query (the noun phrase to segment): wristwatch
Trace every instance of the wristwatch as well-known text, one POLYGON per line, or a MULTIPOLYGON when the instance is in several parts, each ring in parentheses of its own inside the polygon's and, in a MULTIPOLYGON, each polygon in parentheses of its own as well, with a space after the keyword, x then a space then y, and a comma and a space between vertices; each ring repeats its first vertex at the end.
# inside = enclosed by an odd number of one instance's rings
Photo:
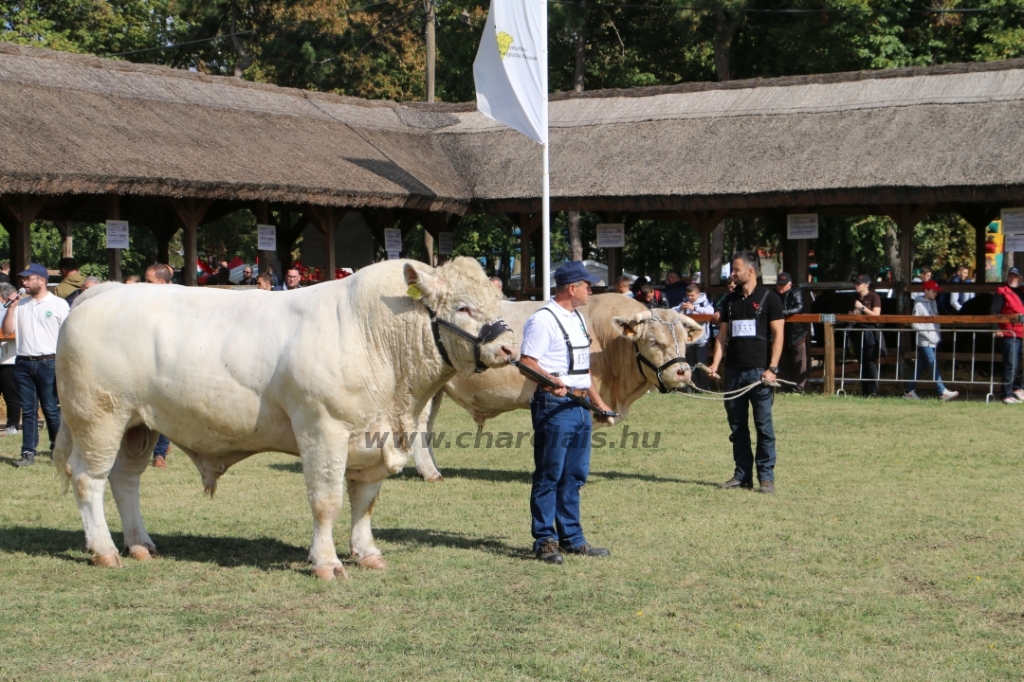
POLYGON ((775 374, 779 374, 779 367, 777 366, 772 366, 774 367, 769 367, 768 370, 775 374))

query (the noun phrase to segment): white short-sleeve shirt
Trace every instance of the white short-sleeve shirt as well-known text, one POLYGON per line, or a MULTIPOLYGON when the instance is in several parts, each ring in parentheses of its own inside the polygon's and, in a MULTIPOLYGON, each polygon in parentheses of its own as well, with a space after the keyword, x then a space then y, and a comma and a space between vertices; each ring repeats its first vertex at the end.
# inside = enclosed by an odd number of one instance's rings
POLYGON ((65 300, 58 297, 52 293, 48 293, 45 297, 38 301, 31 297, 24 297, 19 300, 15 320, 16 352, 18 356, 37 356, 55 354, 60 327, 67 318, 69 311, 69 306, 65 300))
POLYGON ((559 321, 567 334, 572 346, 583 347, 589 344, 586 328, 582 316, 566 310, 555 302, 550 302, 543 308, 534 313, 527 321, 524 329, 521 354, 535 358, 543 370, 557 376, 567 387, 575 389, 588 389, 591 384, 590 373, 568 375, 570 354, 559 321), (551 311, 558 317, 557 322, 551 311))

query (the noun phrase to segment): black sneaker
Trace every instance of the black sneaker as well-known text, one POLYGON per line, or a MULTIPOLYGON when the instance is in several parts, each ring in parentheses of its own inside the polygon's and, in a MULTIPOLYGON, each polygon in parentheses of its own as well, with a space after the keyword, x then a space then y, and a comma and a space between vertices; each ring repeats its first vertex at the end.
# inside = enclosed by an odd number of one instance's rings
POLYGON ((536 558, 541 561, 553 564, 563 564, 564 560, 561 549, 555 540, 546 540, 536 552, 536 558))
POLYGON ((610 550, 603 548, 597 548, 585 543, 577 547, 563 547, 561 548, 564 553, 592 557, 603 557, 610 556, 610 550))
POLYGON ((18 468, 21 468, 33 465, 35 464, 35 454, 27 451, 21 453, 21 459, 17 460, 13 465, 18 468))

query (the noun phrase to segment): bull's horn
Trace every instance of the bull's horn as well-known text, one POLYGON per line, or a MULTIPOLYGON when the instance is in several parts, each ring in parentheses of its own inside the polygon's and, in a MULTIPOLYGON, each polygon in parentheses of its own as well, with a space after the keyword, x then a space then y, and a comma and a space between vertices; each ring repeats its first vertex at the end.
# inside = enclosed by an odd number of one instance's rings
POLYGON ((653 312, 650 310, 644 310, 644 311, 636 313, 635 318, 634 317, 635 322, 640 323, 650 320, 653 316, 653 312))

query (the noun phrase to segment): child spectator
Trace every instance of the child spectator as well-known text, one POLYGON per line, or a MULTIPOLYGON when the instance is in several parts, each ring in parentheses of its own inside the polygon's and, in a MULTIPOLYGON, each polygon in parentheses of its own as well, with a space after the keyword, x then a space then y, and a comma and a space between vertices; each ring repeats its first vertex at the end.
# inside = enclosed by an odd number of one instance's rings
MULTIPOLYGON (((914 400, 921 399, 916 392, 916 381, 927 372, 935 382, 941 400, 948 401, 958 397, 959 393, 946 388, 940 376, 936 354, 936 349, 940 340, 940 325, 936 323, 913 323, 912 327, 917 330, 917 358, 915 379, 908 383, 904 398, 914 400)), ((913 315, 918 316, 938 316, 937 295, 943 290, 933 279, 923 282, 923 295, 915 301, 913 315)))
MULTIPOLYGON (((685 299, 677 306, 673 310, 685 315, 713 315, 715 311, 713 306, 708 300, 705 294, 701 292, 699 285, 691 283, 685 287, 685 299)), ((707 343, 710 338, 710 323, 703 323, 704 334, 696 343, 688 345, 686 351, 686 360, 694 368, 698 363, 706 366, 708 360, 707 343)), ((705 371, 694 370, 691 374, 696 385, 699 389, 707 390, 709 386, 709 379, 705 371)))

